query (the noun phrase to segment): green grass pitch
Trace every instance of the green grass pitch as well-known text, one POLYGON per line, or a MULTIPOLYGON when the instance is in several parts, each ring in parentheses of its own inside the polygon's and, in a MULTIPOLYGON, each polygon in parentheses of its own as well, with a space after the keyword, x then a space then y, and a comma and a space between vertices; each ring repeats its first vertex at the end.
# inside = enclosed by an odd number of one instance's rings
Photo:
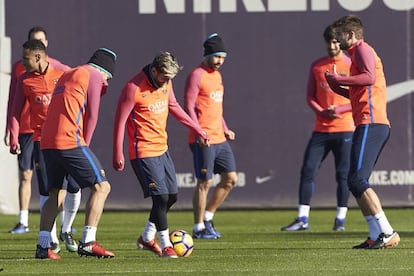
MULTIPOLYGON (((332 228, 335 212, 334 208, 321 210, 312 210, 310 218, 310 230, 299 232, 281 232, 280 227, 291 222, 296 216, 296 210, 220 210, 215 217, 216 228, 222 233, 222 238, 217 240, 195 240, 195 247, 191 256, 177 259, 166 259, 158 257, 146 251, 136 249, 135 240, 142 230, 148 216, 148 212, 104 212, 98 230, 97 239, 106 248, 115 252, 116 257, 112 259, 79 258, 77 254, 66 252, 62 243, 61 261, 46 260, 38 260, 34 258, 35 249, 39 227, 39 213, 30 214, 30 233, 19 235, 6 233, 16 223, 17 215, 0 215, 0 276, 9 275, 196 275, 314 275, 412 275, 414 271, 414 209, 386 209, 387 216, 402 238, 399 247, 382 250, 352 250, 352 246, 363 241, 368 236, 366 225, 359 210, 353 209, 348 212, 345 232, 332 232, 332 228)), ((170 230, 183 229, 190 232, 192 228, 192 213, 188 211, 171 211, 169 215, 170 230)), ((80 212, 75 221, 74 226, 78 231, 73 236, 79 240, 85 213, 80 212)))

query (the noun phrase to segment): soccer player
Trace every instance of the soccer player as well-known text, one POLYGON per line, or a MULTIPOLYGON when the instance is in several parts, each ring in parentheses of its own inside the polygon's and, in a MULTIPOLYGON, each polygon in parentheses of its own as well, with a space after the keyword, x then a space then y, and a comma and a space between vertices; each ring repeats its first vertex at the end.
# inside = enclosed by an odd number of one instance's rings
POLYGON ((167 216, 168 212, 177 199, 178 192, 175 168, 168 150, 166 126, 169 112, 180 122, 195 131, 202 139, 204 145, 208 145, 206 133, 185 113, 176 100, 173 89, 172 80, 181 69, 175 57, 170 52, 161 52, 154 59, 152 63, 147 65, 125 85, 119 98, 114 125, 113 154, 113 166, 116 171, 123 171, 125 164, 125 160, 123 152, 123 144, 125 128, 127 128, 128 138, 128 150, 130 162, 143 190, 144 198, 152 197, 152 206, 148 220, 141 235, 137 238, 137 247, 151 251, 162 257, 174 258, 178 257, 170 242, 167 216), (156 240, 156 233, 160 241, 161 249, 156 240))
POLYGON ((112 78, 116 59, 116 54, 111 50, 104 48, 97 49, 88 62, 64 73, 57 83, 49 107, 47 116, 43 126, 40 146, 43 153, 46 165, 49 187, 49 198, 45 203, 41 213, 40 229, 35 257, 41 259, 60 259, 60 255, 54 253, 50 248, 52 226, 58 211, 58 207, 63 201, 65 192, 62 188, 63 179, 68 175, 74 178, 81 188, 90 188, 90 193, 86 206, 85 222, 82 235, 77 251, 80 256, 93 256, 101 258, 111 258, 116 255, 112 252, 107 250, 97 243, 96 238, 97 227, 102 214, 105 202, 111 187, 105 176, 105 172, 99 161, 89 147, 97 123, 101 96, 106 92, 108 84, 107 80, 112 78))
POLYGON ((323 34, 325 45, 328 55, 318 59, 311 64, 307 86, 307 102, 309 106, 315 113, 315 118, 314 129, 305 151, 301 172, 299 191, 298 217, 290 224, 281 228, 282 231, 292 231, 305 230, 309 229, 309 218, 311 197, 314 191, 314 180, 322 163, 330 152, 334 154, 337 186, 336 194, 337 202, 337 210, 333 228, 334 231, 345 231, 344 223, 346 218, 349 194, 347 182, 352 135, 354 130, 354 126, 351 111, 351 106, 349 100, 333 92, 327 83, 324 75, 325 71, 336 72, 343 76, 349 75, 350 62, 350 58, 344 54, 340 48, 339 43, 336 39, 334 30, 332 26, 328 26, 325 30, 323 34))
POLYGON ((191 130, 188 139, 193 156, 194 165, 197 184, 193 197, 193 210, 194 218, 193 237, 201 239, 218 239, 222 234, 214 229, 213 220, 215 212, 226 198, 237 181, 236 164, 232 150, 227 140, 235 140, 235 133, 228 128, 223 116, 223 104, 224 88, 222 82, 222 77, 219 71, 225 60, 227 55, 222 38, 216 33, 210 35, 204 43, 204 59, 201 64, 192 71, 187 78, 185 90, 185 109, 193 120, 199 124, 202 129, 206 131, 209 137, 210 147, 203 147, 198 144, 198 134, 191 130), (214 189, 209 201, 207 203, 207 198, 209 190, 213 183, 212 179, 214 172, 220 174, 221 180, 214 189))
MULTIPOLYGON (((29 214, 29 208, 31 193, 31 182, 33 171, 33 141, 32 139, 33 131, 30 126, 29 105, 30 104, 26 103, 20 117, 19 139, 20 149, 20 154, 18 154, 18 160, 20 176, 19 191, 19 221, 14 228, 8 232, 15 234, 21 234, 29 232, 29 226, 28 222, 29 214)), ((10 146, 10 122, 14 98, 16 93, 17 79, 26 71, 21 59, 13 65, 9 90, 6 127, 4 141, 6 146, 10 146)), ((63 209, 60 214, 61 218, 61 228, 71 229, 72 221, 77 211, 81 196, 80 192, 76 193, 68 193, 63 207, 68 215, 64 217, 65 212, 63 209)), ((28 33, 28 40, 35 39, 41 40, 47 48, 48 45, 47 34, 45 29, 41 27, 32 27, 28 33)), ((49 56, 45 56, 47 60, 53 67, 65 70, 71 69, 70 67, 49 56)), ((59 241, 55 233, 53 236, 54 244, 58 245, 59 241)), ((43 201, 41 196, 41 206, 43 201)), ((57 245, 55 250, 58 250, 57 245)))
MULTIPOLYGON (((58 80, 68 67, 56 68, 47 61, 46 48, 41 40, 33 39, 26 41, 23 45, 23 49, 22 62, 26 70, 17 81, 17 86, 13 103, 10 132, 10 148, 12 153, 16 153, 20 151, 20 146, 18 140, 18 136, 20 125, 20 116, 26 102, 29 104, 30 120, 31 127, 34 131, 32 138, 34 145, 33 155, 36 166, 36 173, 39 185, 40 201, 40 210, 48 196, 48 187, 46 171, 43 155, 40 150, 40 143, 42 126, 46 117, 48 108, 53 91, 58 80)), ((76 252, 77 248, 70 231, 67 233, 61 233, 61 238, 63 235, 67 250, 71 252, 76 252)), ((68 228, 70 229, 80 204, 80 196, 71 211, 66 214, 66 219, 71 219, 68 222, 68 228)), ((72 194, 80 194, 80 189, 76 182, 70 180, 67 186, 67 190, 72 194)), ((59 242, 56 235, 56 228, 54 223, 52 247, 55 252, 60 252, 59 242)))
POLYGON ((333 90, 351 101, 353 118, 356 127, 352 142, 350 168, 348 179, 349 188, 356 199, 369 228, 369 238, 362 243, 352 248, 359 249, 376 249, 397 246, 400 240, 398 233, 394 231, 384 212, 379 198, 369 182, 369 178, 377 160, 390 135, 390 126, 386 110, 386 83, 382 63, 375 51, 363 38, 363 25, 360 19, 353 15, 348 15, 337 20, 334 24, 336 32, 336 38, 340 43, 341 48, 347 51, 351 58, 350 76, 343 76, 331 71, 326 73, 326 79, 333 90))

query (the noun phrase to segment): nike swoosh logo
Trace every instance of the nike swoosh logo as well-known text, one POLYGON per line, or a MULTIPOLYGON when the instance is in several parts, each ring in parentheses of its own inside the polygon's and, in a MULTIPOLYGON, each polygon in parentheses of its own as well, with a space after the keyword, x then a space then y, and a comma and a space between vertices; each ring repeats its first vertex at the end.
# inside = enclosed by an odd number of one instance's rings
POLYGON ((344 142, 348 142, 352 140, 352 138, 346 138, 345 137, 344 142))
POLYGON ((414 80, 411 80, 403 82, 387 86, 387 102, 390 102, 395 100, 399 98, 414 92, 414 80))
POLYGON ((256 182, 257 184, 261 184, 270 180, 274 177, 271 176, 267 176, 263 177, 256 177, 256 182))

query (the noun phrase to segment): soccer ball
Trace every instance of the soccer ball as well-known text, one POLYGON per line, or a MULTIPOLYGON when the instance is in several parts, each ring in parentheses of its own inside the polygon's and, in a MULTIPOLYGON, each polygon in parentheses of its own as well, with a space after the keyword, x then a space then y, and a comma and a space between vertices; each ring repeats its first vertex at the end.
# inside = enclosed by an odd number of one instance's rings
POLYGON ((170 233, 170 239, 174 249, 176 252, 178 256, 185 257, 189 256, 192 252, 194 247, 193 240, 190 234, 184 230, 176 230, 170 233))

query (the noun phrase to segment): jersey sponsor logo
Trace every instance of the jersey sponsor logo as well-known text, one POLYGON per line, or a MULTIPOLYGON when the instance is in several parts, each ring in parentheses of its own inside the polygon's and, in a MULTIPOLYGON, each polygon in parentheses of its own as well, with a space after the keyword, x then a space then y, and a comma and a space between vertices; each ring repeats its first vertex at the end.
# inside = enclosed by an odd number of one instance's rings
POLYGON ((160 101, 153 103, 148 106, 148 109, 155 114, 160 114, 167 111, 168 107, 168 100, 164 100, 160 101))
POLYGON ((223 102, 223 91, 213 91, 211 92, 210 93, 210 99, 214 100, 216 102, 223 102))
POLYGON ((53 97, 49 94, 45 95, 38 95, 34 97, 34 102, 38 104, 41 104, 47 106, 49 105, 51 101, 51 97, 53 97))

